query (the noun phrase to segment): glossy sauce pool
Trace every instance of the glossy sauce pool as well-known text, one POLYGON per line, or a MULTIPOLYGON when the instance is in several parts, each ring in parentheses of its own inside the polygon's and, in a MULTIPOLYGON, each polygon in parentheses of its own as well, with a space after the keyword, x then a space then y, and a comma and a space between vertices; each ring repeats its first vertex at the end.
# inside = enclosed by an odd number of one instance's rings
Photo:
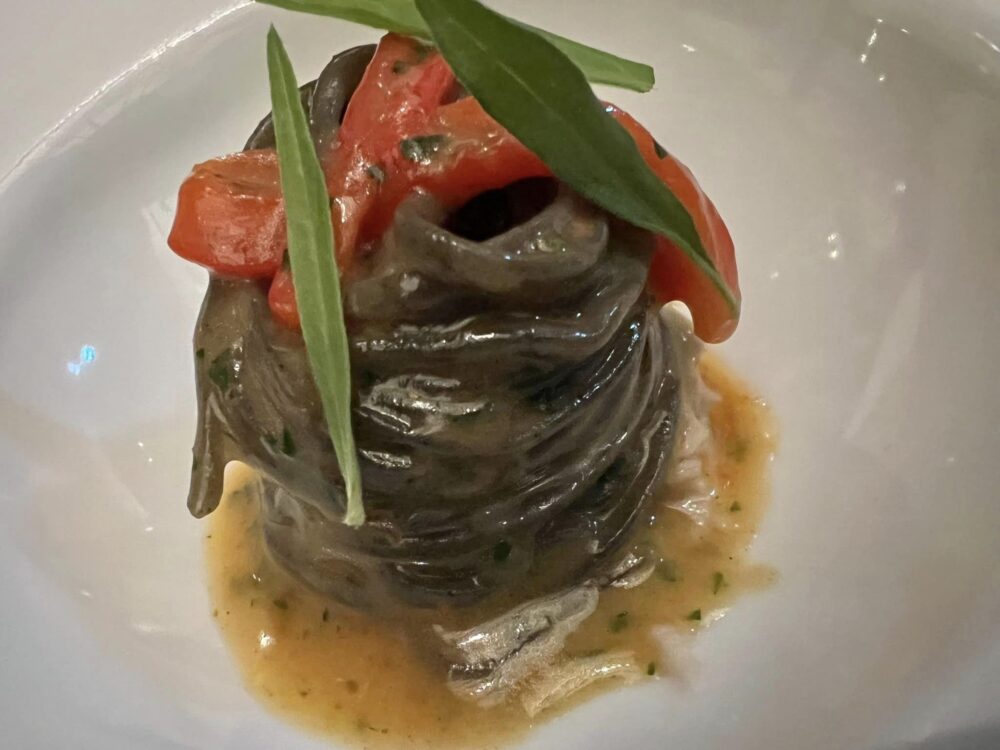
MULTIPOLYGON (((426 624, 460 625, 470 614, 442 611, 425 613, 426 622, 405 627, 358 614, 318 595, 289 577, 268 558, 260 531, 252 470, 235 464, 227 470, 225 498, 209 522, 206 544, 212 611, 252 693, 273 710, 305 728, 359 748, 489 748, 503 746, 533 725, 518 703, 487 710, 454 697, 446 685, 446 667, 420 646, 426 624)), ((767 503, 767 468, 775 446, 767 407, 710 354, 701 361, 702 378, 720 397, 712 409, 712 483, 718 490, 700 524, 683 512, 662 505, 651 527, 639 532, 659 550, 660 560, 652 577, 636 588, 603 590, 596 612, 566 641, 567 656, 629 651, 648 681, 670 675, 672 667, 655 631, 665 628, 683 632, 697 631, 722 614, 738 594, 764 587, 774 579, 773 570, 747 561, 747 553, 767 503)), ((614 679, 597 683, 555 709, 564 710, 597 691, 616 688, 614 679)), ((534 719, 544 721, 552 711, 534 719)))

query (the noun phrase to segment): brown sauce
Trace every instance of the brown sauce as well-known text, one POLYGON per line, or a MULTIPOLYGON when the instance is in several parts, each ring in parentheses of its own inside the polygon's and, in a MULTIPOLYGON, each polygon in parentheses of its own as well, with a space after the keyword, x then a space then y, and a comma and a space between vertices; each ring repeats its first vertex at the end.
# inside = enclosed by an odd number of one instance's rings
MULTIPOLYGON (((210 592, 218 624, 251 692, 269 708, 311 731, 363 748, 499 748, 533 725, 518 703, 486 710, 456 698, 447 688, 442 664, 427 657, 415 640, 414 630, 366 617, 334 603, 301 586, 268 559, 259 530, 251 469, 234 464, 227 472, 225 497, 211 520, 206 543, 210 592)), ((711 412, 713 455, 710 468, 717 492, 701 525, 685 513, 664 506, 649 529, 643 531, 662 553, 655 573, 637 589, 605 589, 596 612, 566 641, 567 655, 630 651, 648 680, 670 675, 673 670, 655 631, 663 627, 696 632, 724 612, 737 595, 765 587, 775 576, 771 569, 748 562, 747 553, 767 505, 767 468, 775 446, 767 407, 710 354, 701 361, 702 377, 720 397, 711 412)), ((450 626, 476 622, 477 612, 428 612, 430 620, 450 626)), ((612 679, 583 690, 581 697, 616 687, 612 679)), ((580 696, 559 707, 563 710, 581 702, 580 696)))

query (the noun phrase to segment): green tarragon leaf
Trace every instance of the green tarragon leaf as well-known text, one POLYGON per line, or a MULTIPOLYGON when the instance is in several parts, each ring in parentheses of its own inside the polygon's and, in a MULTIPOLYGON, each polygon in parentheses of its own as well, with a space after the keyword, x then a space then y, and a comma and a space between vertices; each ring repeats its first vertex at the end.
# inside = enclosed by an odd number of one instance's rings
MULTIPOLYGON (((351 423, 351 388, 349 347, 342 304, 338 270, 335 259, 329 196, 301 102, 295 74, 284 46, 276 30, 272 26, 267 37, 267 53, 274 123, 281 180, 287 215, 288 250, 305 344, 314 379, 320 394, 329 432, 345 483, 347 498, 346 524, 360 526, 365 521, 359 465, 351 423)), ((287 453, 292 443, 289 434, 283 442, 287 453)))
MULTIPOLYGON (((332 17, 384 30, 425 39, 430 38, 430 31, 413 0, 256 0, 262 3, 290 10, 332 17)), ((616 86, 642 92, 651 90, 655 82, 654 71, 650 66, 605 52, 555 34, 514 22, 543 36, 574 62, 592 82, 616 86)))

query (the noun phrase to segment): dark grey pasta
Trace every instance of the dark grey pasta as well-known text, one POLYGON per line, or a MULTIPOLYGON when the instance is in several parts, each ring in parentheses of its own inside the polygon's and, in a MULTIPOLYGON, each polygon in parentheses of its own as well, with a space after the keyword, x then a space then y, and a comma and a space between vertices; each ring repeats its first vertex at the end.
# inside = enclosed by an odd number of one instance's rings
MULTIPOLYGON (((530 577, 542 594, 599 573, 650 518, 651 499, 672 449, 679 389, 669 337, 645 290, 650 240, 646 234, 625 227, 554 181, 530 180, 479 197, 458 211, 447 212, 428 196, 418 195, 401 206, 390 229, 357 277, 345 282, 344 293, 352 350, 354 431, 359 447, 368 524, 355 530, 341 524, 345 504, 341 479, 300 336, 274 323, 259 283, 212 277, 197 327, 199 424, 189 507, 199 517, 218 505, 225 462, 238 458, 262 473, 264 526, 268 548, 279 562, 314 588, 359 607, 473 602, 530 577)), ((373 48, 353 49, 334 58, 317 81, 302 88, 315 140, 327 147, 373 48)), ((251 137, 248 149, 273 146, 273 133, 266 118, 251 137)))

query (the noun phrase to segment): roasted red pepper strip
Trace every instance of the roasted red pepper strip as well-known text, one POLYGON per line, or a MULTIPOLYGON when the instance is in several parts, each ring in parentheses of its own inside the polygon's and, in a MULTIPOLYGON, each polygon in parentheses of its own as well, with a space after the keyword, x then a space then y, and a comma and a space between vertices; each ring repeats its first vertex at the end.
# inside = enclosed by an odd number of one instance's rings
POLYGON ((375 235, 361 236, 362 227, 389 173, 396 170, 401 158, 400 143, 407 135, 426 132, 425 126, 455 83, 454 75, 439 53, 411 38, 388 33, 382 40, 346 110, 336 146, 323 159, 329 194, 335 198, 334 219, 338 262, 343 270, 352 266, 355 251, 360 243, 377 239, 375 235))
POLYGON ((388 228, 400 203, 416 190, 423 190, 437 198, 445 207, 456 208, 483 192, 504 187, 523 179, 550 176, 551 172, 541 160, 484 111, 478 101, 470 97, 441 107, 430 120, 420 134, 403 140, 399 150, 402 155, 390 162, 378 198, 364 219, 364 236, 376 239, 388 228))
MULTIPOLYGON (((448 207, 457 207, 486 190, 503 187, 522 179, 551 174, 545 164, 484 111, 477 101, 469 97, 447 103, 457 86, 455 77, 439 53, 411 39, 390 33, 383 39, 347 109, 335 148, 323 158, 329 192, 335 198, 334 217, 338 263, 347 272, 364 245, 378 240, 391 223, 400 203, 419 189, 426 190, 448 207)), ((292 326, 296 320, 294 290, 288 278, 276 277, 269 296, 272 310, 281 321, 292 326)))
MULTIPOLYGON (((726 226, 712 202, 702 190, 689 170, 679 161, 662 151, 650 133, 631 116, 610 104, 607 109, 632 136, 646 162, 690 213, 707 254, 738 301, 740 297, 738 275, 733 242, 726 226)), ((705 342, 716 343, 728 339, 736 329, 739 319, 738 311, 734 312, 720 292, 687 255, 668 239, 659 237, 648 282, 658 300, 664 303, 675 300, 683 301, 690 309, 696 334, 705 342)))
POLYGON ((452 72, 438 52, 408 38, 390 34, 384 37, 346 112, 337 146, 326 161, 328 188, 337 201, 338 257, 342 268, 349 267, 359 246, 377 240, 389 225, 400 202, 417 189, 426 189, 448 206, 458 206, 481 192, 525 178, 550 174, 545 165, 496 122, 471 97, 448 103, 458 84, 452 72))
POLYGON ((281 323, 290 329, 301 330, 301 322, 297 306, 291 272, 288 267, 282 266, 275 275, 270 285, 268 297, 269 306, 273 316, 281 323))
POLYGON ((198 164, 180 188, 176 217, 168 240, 169 246, 180 256, 225 275, 249 278, 270 278, 280 268, 287 243, 284 204, 281 191, 276 153, 272 150, 245 152, 198 164))
MULTIPOLYGON (((378 190, 372 191, 364 187, 356 194, 342 197, 340 217, 344 221, 339 230, 338 259, 342 268, 350 267, 359 247, 348 242, 364 242, 377 240, 391 223, 399 204, 419 188, 425 190, 449 207, 458 207, 484 191, 503 187, 522 179, 551 175, 541 160, 486 114, 475 100, 468 98, 442 108, 428 127, 434 131, 425 138, 443 139, 423 142, 437 144, 427 164, 407 159, 386 158, 380 161, 378 190)), ((270 293, 271 310, 287 325, 294 319, 289 313, 295 307, 294 290, 289 281, 277 277, 270 293)), ((416 136, 413 140, 420 143, 424 136, 416 136)))

